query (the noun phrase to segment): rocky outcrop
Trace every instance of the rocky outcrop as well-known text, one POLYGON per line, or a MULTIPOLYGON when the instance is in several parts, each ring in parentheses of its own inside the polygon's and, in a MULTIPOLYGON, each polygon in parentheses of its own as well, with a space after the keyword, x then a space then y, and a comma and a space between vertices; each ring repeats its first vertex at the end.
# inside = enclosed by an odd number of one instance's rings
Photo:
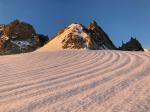
POLYGON ((30 52, 35 50, 40 47, 44 45, 48 39, 47 37, 42 35, 36 34, 36 32, 32 25, 28 24, 29 23, 22 22, 18 20, 15 20, 10 23, 11 24, 4 25, 0 25, 0 53, 3 54, 8 54, 21 53, 30 52))
POLYGON ((5 24, 4 26, 4 24, 0 24, 0 37, 3 33, 5 24))
POLYGON ((131 38, 128 42, 124 43, 123 42, 121 47, 119 47, 119 50, 130 51, 144 51, 144 50, 140 42, 135 38, 131 37, 131 38))
POLYGON ((80 24, 72 24, 65 29, 64 30, 63 32, 59 33, 61 35, 62 33, 62 38, 63 38, 61 42, 62 44, 62 48, 65 49, 69 49, 67 48, 74 49, 81 49, 85 48, 89 49, 93 49, 91 37, 87 34, 89 33, 84 31, 88 30, 82 25, 80 24))

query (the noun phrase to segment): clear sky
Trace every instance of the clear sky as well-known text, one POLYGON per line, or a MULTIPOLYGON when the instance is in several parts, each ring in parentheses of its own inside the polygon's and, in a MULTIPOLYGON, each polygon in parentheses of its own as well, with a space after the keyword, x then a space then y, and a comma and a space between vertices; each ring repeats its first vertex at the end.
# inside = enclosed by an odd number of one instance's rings
POLYGON ((95 20, 98 22, 98 23, 110 37, 112 40, 117 46, 121 44, 122 40, 127 41, 131 36, 136 37, 141 41, 142 45, 146 48, 150 48, 150 0, 0 0, 0 23, 8 23, 14 19, 19 19, 26 22, 31 23, 35 28, 38 33, 49 35, 50 37, 55 34, 58 30, 72 23, 73 22, 77 23, 81 23, 86 26, 88 25, 90 21, 95 20))

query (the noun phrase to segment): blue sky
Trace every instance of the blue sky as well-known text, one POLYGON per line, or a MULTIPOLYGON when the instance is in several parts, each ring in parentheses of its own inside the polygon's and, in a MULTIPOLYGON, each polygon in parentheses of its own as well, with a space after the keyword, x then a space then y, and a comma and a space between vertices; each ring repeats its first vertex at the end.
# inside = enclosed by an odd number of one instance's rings
POLYGON ((117 46, 121 44, 122 40, 127 41, 131 36, 136 37, 141 41, 142 45, 146 48, 150 48, 150 0, 0 0, 0 23, 8 23, 14 19, 19 19, 23 21, 25 21, 32 24, 35 28, 37 32, 51 36, 55 34, 58 30, 74 22, 77 23, 81 23, 87 26, 91 20, 96 20, 98 23, 108 34, 112 40, 117 46))

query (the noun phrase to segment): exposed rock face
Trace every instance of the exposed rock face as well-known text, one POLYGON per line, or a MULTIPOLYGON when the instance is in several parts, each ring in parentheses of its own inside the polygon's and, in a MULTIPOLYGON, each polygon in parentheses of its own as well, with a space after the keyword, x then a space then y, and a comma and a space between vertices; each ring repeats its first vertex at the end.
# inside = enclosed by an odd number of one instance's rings
POLYGON ((42 46, 46 43, 46 42, 47 41, 40 38, 44 36, 36 34, 35 30, 34 30, 33 26, 27 23, 19 21, 20 20, 16 20, 10 23, 11 24, 4 25, 0 25, 0 53, 3 54, 7 54, 22 53, 29 52, 33 51, 42 46))
POLYGON ((77 24, 71 24, 68 28, 67 27, 65 31, 64 29, 64 34, 67 32, 69 33, 66 35, 64 35, 64 38, 62 41, 62 48, 65 49, 69 48, 74 49, 79 49, 84 48, 93 49, 92 42, 90 35, 88 34, 89 33, 84 31, 87 30, 83 25, 77 24))
POLYGON ((51 40, 49 45, 51 46, 55 43, 60 43, 57 48, 68 49, 89 49, 94 50, 111 49, 116 49, 116 48, 105 32, 99 27, 95 21, 93 21, 89 26, 88 28, 85 27, 81 24, 72 24, 58 32, 55 37, 51 40))
POLYGON ((45 45, 49 40, 49 37, 41 34, 37 34, 38 38, 39 36, 40 45, 41 47, 45 45))
POLYGON ((93 40, 98 46, 98 47, 102 47, 102 49, 116 49, 115 45, 113 43, 110 39, 108 35, 105 33, 101 27, 97 25, 96 21, 94 21, 90 23, 88 27, 90 34, 93 40))
POLYGON ((118 49, 122 50, 127 51, 144 51, 143 47, 142 46, 139 41, 135 38, 131 37, 131 39, 126 43, 122 43, 122 46, 118 49))
POLYGON ((4 27, 6 25, 0 24, 0 37, 3 33, 4 27))

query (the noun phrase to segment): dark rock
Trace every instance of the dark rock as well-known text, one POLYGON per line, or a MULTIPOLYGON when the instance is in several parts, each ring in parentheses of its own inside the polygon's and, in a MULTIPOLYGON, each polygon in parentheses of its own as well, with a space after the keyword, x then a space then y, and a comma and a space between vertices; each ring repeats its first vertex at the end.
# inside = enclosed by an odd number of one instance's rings
POLYGON ((124 43, 123 42, 121 47, 119 47, 119 50, 130 51, 144 51, 144 50, 140 42, 135 38, 131 37, 131 38, 128 42, 124 43))
POLYGON ((68 36, 68 39, 66 39, 62 40, 63 45, 62 48, 64 49, 68 48, 75 49, 79 49, 84 47, 83 44, 85 41, 82 37, 78 35, 73 35, 71 32, 68 36))
POLYGON ((89 25, 88 27, 90 34, 93 39, 98 45, 99 46, 104 46, 108 48, 109 49, 116 49, 116 47, 110 39, 108 35, 105 33, 101 27, 97 25, 96 21, 92 21, 89 25))
POLYGON ((40 45, 41 47, 45 45, 49 40, 49 37, 41 34, 38 34, 39 39, 40 41, 40 45))
POLYGON ((13 39, 18 38, 20 39, 21 37, 21 39, 32 38, 37 35, 36 34, 36 33, 32 25, 28 24, 29 23, 22 22, 18 20, 15 20, 13 21, 9 24, 5 26, 4 31, 4 35, 13 39))

